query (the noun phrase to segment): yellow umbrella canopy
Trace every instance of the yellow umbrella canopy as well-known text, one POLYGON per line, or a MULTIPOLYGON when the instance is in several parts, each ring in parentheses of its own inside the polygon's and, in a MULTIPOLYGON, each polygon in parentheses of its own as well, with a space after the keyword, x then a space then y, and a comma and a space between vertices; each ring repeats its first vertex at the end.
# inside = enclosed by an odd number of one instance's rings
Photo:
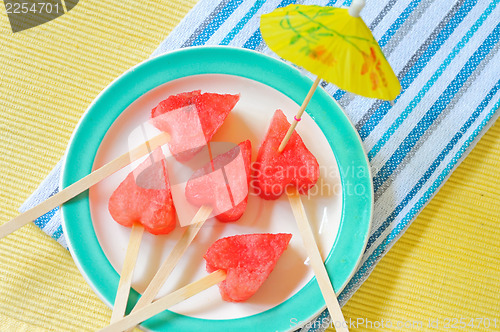
POLYGON ((370 30, 359 16, 363 3, 359 9, 326 7, 311 5, 290 5, 261 16, 260 28, 263 39, 270 48, 281 57, 295 64, 300 66, 343 89, 365 97, 392 100, 396 98, 400 91, 401 87, 397 78, 370 30))

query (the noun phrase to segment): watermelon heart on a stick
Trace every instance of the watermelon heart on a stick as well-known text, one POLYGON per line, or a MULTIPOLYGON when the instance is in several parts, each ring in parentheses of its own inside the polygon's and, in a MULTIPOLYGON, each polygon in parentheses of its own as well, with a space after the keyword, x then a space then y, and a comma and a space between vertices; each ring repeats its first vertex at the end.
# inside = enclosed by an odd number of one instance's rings
POLYGON ((231 111, 239 100, 239 95, 210 93, 202 93, 198 90, 170 96, 158 104, 151 112, 151 116, 153 125, 162 131, 168 132, 172 137, 168 145, 171 153, 177 160, 183 162, 189 160, 203 148, 210 140, 223 123, 231 111))
POLYGON ((160 148, 158 148, 135 169, 131 172, 112 194, 109 201, 108 206, 109 211, 113 219, 120 224, 127 227, 131 227, 135 224, 139 224, 143 226, 145 230, 153 234, 167 234, 175 228, 176 222, 176 214, 167 173, 166 162, 165 158, 160 148))
POLYGON ((292 235, 280 233, 281 234, 253 234, 239 235, 223 238, 216 241, 207 251, 204 257, 206 261, 207 272, 211 273, 217 270, 225 270, 227 275, 226 279, 219 284, 219 289, 223 300, 231 302, 238 302, 245 301, 255 294, 267 278, 274 268, 278 259, 287 247, 292 235))
POLYGON ((248 190, 250 179, 251 149, 251 141, 245 140, 227 152, 216 157, 212 162, 197 170, 191 177, 187 183, 185 193, 188 202, 196 206, 209 206, 213 208, 213 213, 218 220, 224 222, 232 222, 238 220, 243 214, 245 210, 248 198, 248 190))
MULTIPOLYGON (((159 168, 148 172, 142 172, 142 168, 135 171, 140 173, 146 186, 159 184, 162 188, 142 188, 138 182, 139 176, 129 175, 112 196, 109 203, 109 210, 115 220, 121 224, 132 228, 124 264, 120 278, 111 321, 116 320, 124 314, 130 288, 132 275, 137 257, 144 228, 154 234, 166 234, 175 228, 175 210, 173 206, 170 187, 166 173, 166 165, 163 160, 163 178, 150 179, 143 174, 160 174, 159 168), (168 208, 162 205, 168 197, 173 215, 167 212, 168 208)), ((159 129, 170 134, 169 149, 178 161, 185 161, 191 158, 205 146, 222 124, 239 99, 239 95, 206 93, 196 90, 171 96, 159 103, 151 112, 152 122, 159 129)), ((195 217, 204 220, 211 211, 201 208, 199 212, 195 217)), ((179 255, 179 250, 173 253, 179 255)), ((148 165, 142 165, 138 168, 144 167, 148 165)))
POLYGON ((270 126, 258 152, 257 159, 254 166, 255 171, 254 178, 254 182, 257 192, 262 198, 270 200, 279 198, 285 191, 286 187, 291 186, 296 187, 300 194, 305 195, 316 183, 319 177, 319 165, 314 155, 306 147, 298 133, 294 131, 291 136, 286 146, 282 152, 278 151, 279 145, 285 136, 290 124, 281 110, 277 110, 274 114, 270 126))
POLYGON ((237 235, 219 239, 210 246, 204 256, 207 270, 210 274, 173 292, 130 314, 126 317, 104 328, 100 332, 122 331, 131 328, 157 314, 197 294, 206 289, 218 284, 222 299, 226 301, 235 302, 245 301, 255 294, 271 273, 276 265, 278 260, 287 247, 292 235, 283 233, 273 234, 251 234, 237 235))
POLYGON ((250 177, 251 149, 251 142, 247 140, 239 144, 230 150, 216 157, 194 173, 186 184, 185 194, 188 202, 200 207, 192 222, 177 243, 170 254, 160 267, 134 308, 133 313, 153 301, 155 297, 186 250, 196 236, 206 220, 212 212, 218 220, 225 222, 233 222, 239 219, 244 213, 247 202, 250 177))
POLYGON ((129 294, 132 276, 144 230, 154 234, 167 234, 175 228, 176 222, 176 214, 171 193, 170 183, 168 178, 166 161, 161 148, 157 148, 136 168, 124 179, 112 194, 108 203, 108 209, 113 219, 121 225, 132 228, 118 287, 115 299, 111 322, 116 321, 124 315, 129 294))
MULTIPOLYGON (((316 183, 319 177, 319 165, 315 157, 307 148, 298 134, 290 124, 281 110, 277 110, 272 118, 270 126, 258 153, 255 168, 254 183, 259 195, 265 199, 277 199, 286 192, 303 241, 319 286, 330 313, 334 321, 345 321, 334 290, 324 264, 307 217, 300 195, 306 195, 316 183)), ((343 331, 348 330, 341 326, 343 331)))

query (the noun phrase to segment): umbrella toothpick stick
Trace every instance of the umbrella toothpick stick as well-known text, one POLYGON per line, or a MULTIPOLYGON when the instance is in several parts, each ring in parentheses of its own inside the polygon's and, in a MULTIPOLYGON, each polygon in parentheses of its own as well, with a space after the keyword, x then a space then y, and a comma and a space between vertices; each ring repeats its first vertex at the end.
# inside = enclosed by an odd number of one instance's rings
POLYGON ((348 9, 349 14, 353 17, 359 17, 360 15, 361 10, 364 8, 365 4, 365 0, 354 0, 351 5, 348 9))
POLYGON ((284 149, 288 142, 296 127, 298 123, 301 119, 301 117, 304 112, 314 93, 321 80, 322 79, 318 76, 311 87, 299 110, 295 116, 293 121, 287 132, 278 149, 279 152, 281 153, 284 149))
POLYGON ((341 324, 334 324, 337 331, 348 332, 347 324, 345 324, 345 319, 343 315, 334 290, 327 272, 317 245, 299 194, 295 188, 288 188, 287 193, 293 213, 297 222, 300 234, 303 240, 305 248, 310 260, 310 264, 313 270, 322 294, 333 322, 341 324))

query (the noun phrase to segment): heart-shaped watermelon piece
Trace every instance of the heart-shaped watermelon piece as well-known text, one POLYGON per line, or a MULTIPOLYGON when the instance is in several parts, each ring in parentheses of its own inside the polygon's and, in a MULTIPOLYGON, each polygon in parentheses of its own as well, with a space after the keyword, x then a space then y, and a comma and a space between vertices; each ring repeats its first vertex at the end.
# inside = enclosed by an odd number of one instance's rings
POLYGON ((292 235, 283 233, 274 234, 266 233, 264 234, 251 234, 237 235, 223 238, 218 240, 211 245, 204 256, 206 263, 206 268, 209 273, 219 270, 224 270, 227 278, 218 285, 223 300, 231 302, 239 302, 244 301, 251 297, 262 285, 274 268, 279 258, 287 247, 292 235))
POLYGON ((247 205, 250 177, 251 153, 251 142, 246 140, 230 150, 214 158, 213 161, 208 163, 196 171, 187 182, 185 193, 187 200, 192 204, 198 206, 211 206, 213 209, 213 213, 219 221, 230 222, 238 220, 243 214, 247 205))
POLYGON ((160 148, 157 148, 139 166, 130 173, 126 177, 112 194, 108 203, 108 209, 113 219, 120 224, 127 227, 132 227, 134 223, 142 224, 145 230, 153 234, 166 234, 172 231, 176 225, 176 213, 172 198, 170 185, 169 183, 165 158, 160 148))
POLYGON ((229 94, 203 93, 199 90, 186 92, 170 96, 161 102, 152 110, 151 114, 152 122, 159 130, 168 132, 172 138, 168 144, 170 151, 178 161, 188 161, 206 145, 223 123, 231 111, 239 100, 239 94, 229 94))
POLYGON ((254 171, 253 177, 252 186, 262 198, 271 200, 279 198, 284 192, 287 186, 291 185, 296 187, 300 194, 307 194, 310 188, 315 185, 319 177, 319 165, 313 154, 309 151, 295 130, 290 139, 282 152, 278 152, 279 145, 285 136, 290 124, 281 110, 276 110, 264 140, 258 152, 257 158, 253 167, 254 171))

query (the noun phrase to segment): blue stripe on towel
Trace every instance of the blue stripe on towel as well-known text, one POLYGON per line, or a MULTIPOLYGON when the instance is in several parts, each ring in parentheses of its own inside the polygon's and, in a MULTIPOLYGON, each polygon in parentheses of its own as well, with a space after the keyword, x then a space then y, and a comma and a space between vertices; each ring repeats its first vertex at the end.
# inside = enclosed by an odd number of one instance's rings
POLYGON ((493 88, 489 92, 471 116, 450 141, 445 148, 434 161, 426 172, 408 194, 383 223, 371 236, 368 242, 367 250, 393 221, 401 211, 405 208, 408 203, 416 194, 419 191, 452 148, 454 147, 457 142, 465 133, 479 116, 500 88, 500 79, 493 88))
POLYGON ((219 44, 222 45, 228 45, 241 30, 246 24, 257 12, 262 6, 265 2, 265 0, 257 0, 251 8, 245 15, 236 25, 226 36, 219 44))
MULTIPOLYGON (((398 225, 382 242, 374 251, 356 273, 345 288, 339 298, 342 299, 367 273, 380 256, 415 216, 430 198, 455 166, 457 162, 462 156, 465 151, 492 117, 500 106, 500 101, 499 99, 489 112, 487 116, 468 138, 454 157, 418 202, 402 220, 398 225)), ((500 79, 486 96, 474 112, 449 142, 434 161, 426 172, 394 211, 372 235, 369 239, 366 250, 368 250, 373 244, 389 226, 396 217, 423 186, 444 159, 472 125, 490 102, 495 94, 500 90, 500 79)))
POLYGON ((52 210, 41 216, 35 220, 34 219, 34 223, 40 228, 43 229, 52 218, 59 209, 59 207, 57 207, 52 210))
MULTIPOLYGON (((257 29, 248 40, 244 43, 243 48, 254 50, 263 42, 262 36, 260 32, 260 29, 257 29)), ((287 5, 295 3, 295 1, 293 0, 284 0, 275 8, 279 8, 287 6, 287 5)))
MULTIPOLYGON (((425 51, 412 67, 400 81, 402 90, 396 101, 405 93, 406 89, 410 86, 441 47, 467 15, 477 2, 477 0, 474 0, 465 2, 432 43, 425 51)), ((480 17, 471 29, 473 32, 464 36, 461 42, 459 42, 452 52, 448 56, 439 69, 414 99, 407 107, 404 113, 399 117, 397 121, 401 121, 405 118, 404 114, 411 112, 422 98, 448 66, 451 61, 465 45, 477 29, 482 24, 489 14, 489 13, 480 17)), ((369 135, 391 108, 390 102, 384 102, 380 107, 359 130, 359 134, 363 140, 369 135)), ((381 141, 369 153, 369 159, 373 157, 385 143, 381 141)), ((392 135, 392 128, 383 136, 392 135)))
MULTIPOLYGON (((35 220, 33 221, 39 228, 43 229, 52 218, 59 209, 59 207, 57 207, 52 210, 39 217, 35 220)), ((48 196, 44 196, 43 199, 44 200, 48 199, 59 191, 59 187, 56 187, 48 196)), ((24 212, 40 203, 36 203, 31 206, 30 206, 23 211, 24 212)))
POLYGON ((244 0, 234 0, 229 2, 228 2, 224 8, 222 8, 214 18, 197 37, 193 42, 191 46, 197 46, 204 45, 208 40, 220 27, 227 19, 239 6, 244 0))
POLYGON ((52 238, 56 240, 56 241, 62 236, 63 232, 62 226, 60 225, 59 225, 55 232, 52 234, 52 238))
POLYGON ((382 49, 404 23, 417 6, 419 5, 422 0, 413 0, 405 9, 396 20, 384 34, 380 39, 378 42, 382 49))
MULTIPOLYGON (((369 152, 368 156, 370 160, 376 155, 402 123, 412 111, 435 82, 437 78, 441 76, 444 71, 459 52, 473 36, 476 31, 484 22, 494 9, 498 3, 498 0, 491 3, 485 11, 456 46, 436 72, 435 72, 431 78, 417 95, 400 115, 369 152)), ((415 67, 412 68, 401 82, 403 89, 406 89, 414 80, 423 68, 414 70, 415 67), (408 81, 405 78, 410 77, 408 81)), ((386 113, 390 106, 384 104, 381 108, 381 113, 386 113)), ((468 12, 470 8, 465 11, 468 12)))
POLYGON ((331 0, 325 5, 328 6, 335 6, 335 5, 337 2, 337 0, 331 0))
POLYGON ((375 192, 400 164, 412 148, 432 123, 446 107, 460 88, 475 69, 478 64, 483 60, 500 38, 500 24, 498 24, 463 67, 458 74, 433 105, 426 113, 424 117, 420 120, 407 137, 403 141, 373 179, 374 189, 375 192))

